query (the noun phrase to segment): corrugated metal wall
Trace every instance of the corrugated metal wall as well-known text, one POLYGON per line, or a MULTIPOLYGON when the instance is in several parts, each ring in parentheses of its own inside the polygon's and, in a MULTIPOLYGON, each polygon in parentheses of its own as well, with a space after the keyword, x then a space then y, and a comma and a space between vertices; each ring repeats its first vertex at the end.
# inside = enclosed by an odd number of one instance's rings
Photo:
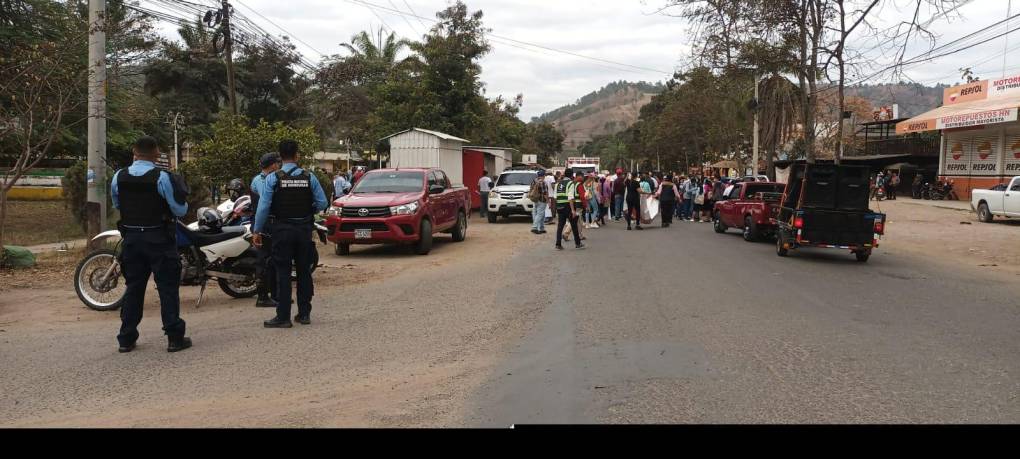
POLYGON ((402 167, 406 168, 419 167, 440 167, 439 156, 440 139, 432 135, 416 131, 410 131, 390 138, 391 153, 390 167, 402 167))
POLYGON ((444 140, 430 134, 412 130, 390 138, 390 167, 398 168, 431 167, 442 169, 456 186, 463 185, 462 143, 458 141, 444 140))

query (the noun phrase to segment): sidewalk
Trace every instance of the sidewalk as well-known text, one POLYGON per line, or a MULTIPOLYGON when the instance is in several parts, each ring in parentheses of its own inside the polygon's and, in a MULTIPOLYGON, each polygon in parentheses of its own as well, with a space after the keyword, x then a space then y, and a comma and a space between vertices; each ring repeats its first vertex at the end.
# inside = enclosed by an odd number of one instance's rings
POLYGON ((929 207, 964 211, 969 212, 973 212, 969 201, 937 201, 917 199, 913 199, 909 197, 899 198, 894 201, 885 200, 874 206, 880 206, 886 202, 925 206, 929 207))

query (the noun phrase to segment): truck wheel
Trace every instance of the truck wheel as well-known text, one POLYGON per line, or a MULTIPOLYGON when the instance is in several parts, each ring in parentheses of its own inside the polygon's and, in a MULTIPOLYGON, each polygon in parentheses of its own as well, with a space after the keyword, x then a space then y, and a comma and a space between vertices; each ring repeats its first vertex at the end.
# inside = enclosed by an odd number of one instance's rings
POLYGON ((983 202, 978 205, 978 216, 980 221, 986 223, 992 223, 994 219, 994 215, 990 211, 986 203, 983 202))
POLYGON ((335 247, 335 254, 338 256, 346 256, 350 254, 350 244, 344 243, 337 243, 335 247))
POLYGON ((422 220, 420 228, 420 236, 419 240, 415 246, 415 253, 419 255, 426 255, 431 251, 433 239, 432 226, 428 220, 422 220))
POLYGON ((785 237, 783 233, 779 232, 776 239, 777 249, 777 255, 781 257, 787 257, 789 253, 789 249, 784 247, 785 237))
POLYGON ((855 255, 858 262, 862 262, 863 263, 867 262, 872 252, 869 248, 869 250, 863 251, 858 251, 854 252, 855 255))
POLYGON ((462 210, 461 212, 458 212, 458 216, 457 223, 452 232, 452 238, 454 242, 461 242, 465 240, 466 236, 467 226, 467 222, 465 214, 462 210))
POLYGON ((488 212, 487 215, 488 223, 493 224, 497 223, 497 214, 492 212, 488 212))
POLYGON ((714 221, 714 229, 716 233, 725 233, 728 229, 721 221, 721 216, 716 211, 714 221))
POLYGON ((746 216, 744 220, 744 224, 743 235, 744 240, 748 242, 753 242, 757 241, 759 237, 757 227, 755 223, 750 216, 746 216))

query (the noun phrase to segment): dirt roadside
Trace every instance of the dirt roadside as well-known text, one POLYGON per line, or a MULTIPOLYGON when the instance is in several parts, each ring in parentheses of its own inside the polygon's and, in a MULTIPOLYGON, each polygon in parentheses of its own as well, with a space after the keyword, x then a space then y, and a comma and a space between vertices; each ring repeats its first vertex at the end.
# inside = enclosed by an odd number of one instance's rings
POLYGON ((939 208, 912 202, 907 198, 895 201, 882 201, 875 209, 886 213, 888 218, 886 233, 881 246, 878 250, 894 254, 899 251, 913 254, 936 263, 946 264, 961 269, 979 269, 984 272, 990 270, 1005 275, 1020 275, 1020 220, 996 219, 994 223, 981 223, 974 212, 939 208))
POLYGON ((280 331, 260 328, 272 311, 254 308, 249 300, 231 300, 212 286, 201 308, 194 307, 198 288, 182 288, 182 314, 197 345, 185 353, 171 355, 164 352, 155 293, 149 292, 139 351, 118 356, 113 338, 119 322, 117 313, 99 313, 83 308, 70 286, 75 254, 51 255, 35 272, 8 273, 0 299, 0 364, 9 376, 0 380, 0 425, 25 426, 412 426, 457 425, 465 397, 487 377, 496 358, 527 331, 545 304, 541 275, 524 291, 515 283, 529 267, 521 254, 540 246, 540 239, 529 233, 524 220, 490 225, 476 217, 472 219, 467 242, 457 244, 442 236, 429 256, 420 257, 398 247, 354 247, 349 257, 337 257, 331 247, 319 246, 323 266, 316 274, 316 295, 312 326, 280 331))

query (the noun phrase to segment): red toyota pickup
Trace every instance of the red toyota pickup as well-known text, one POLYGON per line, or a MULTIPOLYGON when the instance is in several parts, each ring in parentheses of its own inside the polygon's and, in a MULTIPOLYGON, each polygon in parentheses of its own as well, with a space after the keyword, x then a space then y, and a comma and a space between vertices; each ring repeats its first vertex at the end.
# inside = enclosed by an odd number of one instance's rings
POLYGON ((453 187, 443 170, 428 168, 375 169, 365 174, 347 195, 336 200, 327 212, 326 224, 328 240, 336 244, 335 254, 348 256, 351 244, 388 244, 392 243, 414 245, 416 254, 425 255, 431 250, 434 233, 451 233, 454 242, 464 241, 466 234, 470 194, 466 187, 453 187))
POLYGON ((749 242, 753 242, 765 237, 772 237, 775 233, 777 226, 776 220, 785 188, 785 184, 769 182, 738 182, 726 191, 721 199, 715 203, 713 212, 714 228, 717 233, 723 233, 730 227, 742 228, 744 239, 749 242))

